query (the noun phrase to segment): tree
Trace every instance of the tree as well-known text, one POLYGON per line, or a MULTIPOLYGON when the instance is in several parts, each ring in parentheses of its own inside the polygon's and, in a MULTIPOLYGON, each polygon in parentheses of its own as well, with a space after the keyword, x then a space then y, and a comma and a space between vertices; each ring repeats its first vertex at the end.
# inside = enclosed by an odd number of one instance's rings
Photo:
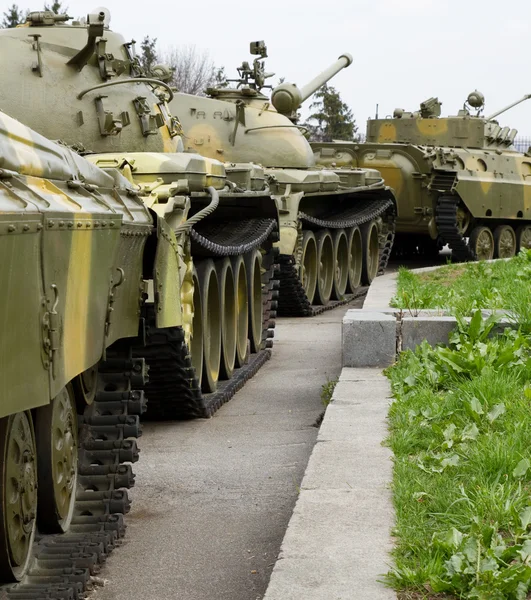
POLYGON ((45 4, 44 9, 44 10, 53 12, 56 14, 67 14, 68 12, 68 7, 63 7, 61 2, 54 1, 51 5, 49 5, 45 4))
POLYGON ((333 87, 325 84, 315 94, 316 101, 311 104, 310 108, 316 111, 309 116, 308 122, 304 124, 310 130, 310 137, 311 141, 321 141, 328 142, 336 139, 345 140, 353 140, 357 132, 357 127, 352 112, 348 106, 341 100, 339 92, 333 87))
POLYGON ((170 83, 181 92, 196 95, 203 95, 208 88, 217 87, 225 87, 227 83, 224 67, 219 67, 215 65, 207 51, 199 51, 194 45, 178 48, 173 46, 161 54, 162 62, 169 65, 173 72, 173 75, 170 83))
POLYGON ((148 36, 146 36, 141 43, 141 49, 140 62, 142 67, 147 74, 149 74, 153 66, 159 62, 157 54, 156 47, 157 38, 151 38, 148 36))
POLYGON ((14 3, 7 11, 3 13, 3 20, 1 26, 3 28, 13 28, 25 21, 27 12, 22 10, 14 3))

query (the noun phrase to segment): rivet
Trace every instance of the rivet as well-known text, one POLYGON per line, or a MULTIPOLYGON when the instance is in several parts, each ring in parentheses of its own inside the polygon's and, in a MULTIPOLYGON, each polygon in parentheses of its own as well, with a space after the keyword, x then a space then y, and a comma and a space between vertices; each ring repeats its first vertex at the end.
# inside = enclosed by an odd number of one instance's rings
POLYGON ((26 223, 23 227, 24 232, 25 231, 29 231, 30 230, 30 226, 27 224, 26 223))
POLYGON ((41 231, 43 227, 44 226, 40 223, 38 223, 36 227, 37 231, 41 231))
POLYGON ((82 225, 82 222, 77 222, 77 226, 78 228, 82 227, 83 223, 82 225))
POLYGON ((73 221, 69 221, 67 224, 69 228, 72 228, 74 226, 74 222, 73 221))
POLYGON ((100 223, 99 221, 95 221, 94 223, 94 227, 97 228, 99 227, 100 223))
POLYGON ((102 228, 103 227, 106 227, 107 223, 105 221, 101 223, 102 228))
POLYGON ((86 228, 90 228, 91 227, 91 223, 90 222, 86 222, 85 226, 86 228))
POLYGON ((50 228, 54 227, 54 223, 51 219, 48 223, 48 225, 50 228))
POLYGON ((114 227, 114 222, 112 221, 110 221, 109 224, 110 227, 114 227))
POLYGON ((64 227, 65 223, 64 221, 60 221, 59 223, 59 227, 64 227))
POLYGON ((15 225, 12 225, 12 224, 8 226, 8 232, 14 232, 16 229, 15 225))

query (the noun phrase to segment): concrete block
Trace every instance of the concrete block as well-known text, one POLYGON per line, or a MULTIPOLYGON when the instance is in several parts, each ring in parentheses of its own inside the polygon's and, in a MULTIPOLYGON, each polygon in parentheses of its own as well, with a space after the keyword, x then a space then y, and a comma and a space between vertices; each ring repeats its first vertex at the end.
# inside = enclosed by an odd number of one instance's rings
POLYGON ((381 369, 377 368, 350 368, 346 367, 342 369, 339 379, 340 382, 347 381, 356 382, 367 381, 382 380, 386 379, 382 374, 381 369))
POLYGON ((347 311, 342 323, 342 367, 385 367, 390 365, 396 360, 396 318, 392 315, 369 311, 359 312, 347 311))
POLYGON ((401 336, 402 342, 401 346, 402 350, 413 350, 425 340, 432 346, 439 344, 448 344, 449 336, 456 326, 456 321, 455 317, 447 316, 439 317, 404 317, 401 324, 401 336))

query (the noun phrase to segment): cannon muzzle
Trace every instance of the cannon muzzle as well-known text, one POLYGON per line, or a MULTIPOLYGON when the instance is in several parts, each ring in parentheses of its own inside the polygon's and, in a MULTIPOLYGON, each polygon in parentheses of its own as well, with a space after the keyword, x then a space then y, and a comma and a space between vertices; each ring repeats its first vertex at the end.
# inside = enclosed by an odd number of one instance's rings
POLYGON ((351 54, 345 53, 340 56, 336 61, 307 84, 300 89, 295 84, 283 83, 276 87, 272 92, 271 101, 276 110, 280 113, 289 116, 293 114, 299 107, 306 100, 325 84, 341 70, 349 66, 353 60, 351 54))

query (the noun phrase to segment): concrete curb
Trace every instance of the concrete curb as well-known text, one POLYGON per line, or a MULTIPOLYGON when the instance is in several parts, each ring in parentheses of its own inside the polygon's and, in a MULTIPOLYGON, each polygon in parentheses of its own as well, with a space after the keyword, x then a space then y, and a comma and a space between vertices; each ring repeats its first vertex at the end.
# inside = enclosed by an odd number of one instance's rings
POLYGON ((381 445, 387 434, 387 413, 390 402, 390 383, 379 369, 354 369, 344 368, 333 395, 333 401, 328 407, 302 483, 300 493, 281 548, 264 600, 396 600, 395 593, 377 580, 390 569, 391 561, 389 553, 392 548, 390 532, 394 522, 394 517, 389 486, 392 476, 391 451, 381 445))

